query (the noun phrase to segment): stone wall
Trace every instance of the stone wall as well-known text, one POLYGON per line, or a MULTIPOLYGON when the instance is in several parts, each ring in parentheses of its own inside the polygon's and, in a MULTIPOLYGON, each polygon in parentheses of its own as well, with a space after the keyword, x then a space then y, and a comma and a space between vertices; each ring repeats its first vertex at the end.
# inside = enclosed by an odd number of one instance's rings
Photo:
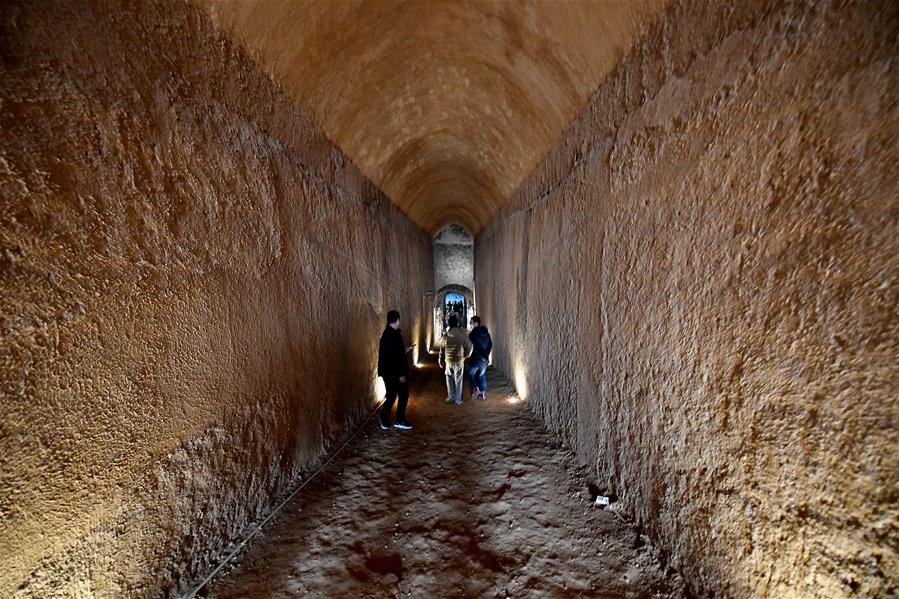
POLYGON ((474 242, 470 233, 459 225, 449 225, 438 233, 433 242, 434 254, 433 262, 435 275, 434 287, 435 293, 450 285, 460 285, 471 291, 474 287, 474 242))
POLYGON ((476 279, 479 310, 494 335, 496 365, 509 374, 532 408, 593 467, 599 484, 617 495, 701 597, 887 597, 897 593, 899 530, 899 402, 899 177, 896 142, 899 137, 899 16, 895 3, 873 2, 680 2, 672 6, 598 90, 585 110, 503 210, 476 240, 476 279))
POLYGON ((431 238, 398 212, 230 41, 214 32, 204 13, 179 2, 7 2, 0 13, 0 169, 2 338, 0 356, 0 594, 5 597, 152 596, 182 593, 214 564, 217 553, 266 513, 324 453, 331 441, 354 426, 375 404, 377 343, 387 309, 397 307, 405 316, 405 329, 423 348, 429 316, 421 295, 433 283, 431 238))

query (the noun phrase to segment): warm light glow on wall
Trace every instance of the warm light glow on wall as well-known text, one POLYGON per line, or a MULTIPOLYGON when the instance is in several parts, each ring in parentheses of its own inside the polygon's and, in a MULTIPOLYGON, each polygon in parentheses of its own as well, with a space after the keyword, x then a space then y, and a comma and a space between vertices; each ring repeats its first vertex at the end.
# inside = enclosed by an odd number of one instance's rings
POLYGON ((382 378, 380 377, 376 377, 374 385, 375 403, 382 401, 386 398, 386 388, 382 378))
POLYGON ((525 400, 527 397, 527 383, 524 368, 520 362, 517 362, 514 368, 513 374, 514 378, 514 382, 518 395, 521 400, 525 400))
POLYGON ((412 358, 413 362, 418 368, 420 350, 421 330, 421 317, 416 315, 413 328, 413 335, 411 339, 411 343, 415 344, 412 350, 412 358))

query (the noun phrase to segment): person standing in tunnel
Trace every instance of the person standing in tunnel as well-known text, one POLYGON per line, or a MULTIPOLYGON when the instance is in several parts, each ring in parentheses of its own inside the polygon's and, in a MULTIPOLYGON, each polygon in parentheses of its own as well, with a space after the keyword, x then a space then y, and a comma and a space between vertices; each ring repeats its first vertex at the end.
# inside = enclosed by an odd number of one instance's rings
POLYGON ((448 395, 447 402, 458 405, 462 403, 461 397, 463 381, 464 363, 467 358, 471 356, 473 349, 472 344, 465 332, 459 326, 458 318, 454 315, 449 318, 449 328, 441 346, 438 361, 439 366, 445 369, 446 380, 448 395))
POLYGON ((399 395, 395 421, 392 427, 402 430, 410 430, 414 427, 406 420, 405 413, 408 401, 409 392, 408 379, 409 369, 406 355, 412 350, 412 346, 405 346, 400 326, 400 316, 398 311, 392 310, 387 313, 387 324, 380 339, 378 365, 378 375, 383 378, 386 390, 386 397, 379 416, 379 422, 382 430, 389 430, 390 426, 389 422, 395 399, 399 395))
POLYGON ((482 325, 480 317, 474 315, 470 320, 471 331, 469 337, 473 347, 472 356, 467 369, 470 386, 472 390, 471 399, 478 400, 486 400, 487 383, 486 378, 486 372, 492 347, 492 341, 487 327, 482 325))

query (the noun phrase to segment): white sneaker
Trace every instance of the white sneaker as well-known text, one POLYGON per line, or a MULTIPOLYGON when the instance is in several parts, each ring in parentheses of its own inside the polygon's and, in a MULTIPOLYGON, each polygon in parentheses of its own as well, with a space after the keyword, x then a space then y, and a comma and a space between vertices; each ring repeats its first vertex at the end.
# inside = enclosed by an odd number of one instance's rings
POLYGON ((471 395, 471 399, 478 399, 481 393, 481 391, 476 387, 472 390, 471 395))

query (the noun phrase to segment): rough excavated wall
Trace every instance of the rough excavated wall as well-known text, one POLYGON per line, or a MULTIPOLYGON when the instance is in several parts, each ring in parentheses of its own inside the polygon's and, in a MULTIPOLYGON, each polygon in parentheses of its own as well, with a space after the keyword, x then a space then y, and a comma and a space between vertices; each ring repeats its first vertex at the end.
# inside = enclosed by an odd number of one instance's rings
POLYGON ((884 597, 896 594, 899 577, 899 444, 899 366, 899 174, 897 168, 899 129, 899 18, 895 2, 832 3, 687 2, 672 7, 597 92, 590 104, 511 202, 476 241, 478 307, 495 338, 495 363, 510 375, 536 412, 594 466, 599 482, 617 493, 701 595, 740 597, 884 597))
POLYGON ((421 293, 433 283, 431 238, 403 216, 293 106, 237 48, 213 31, 205 15, 181 3, 33 2, 3 4, 1 38, 0 138, 2 342, 0 346, 0 596, 156 596, 183 590, 212 564, 216 553, 268 509, 324 451, 330 439, 353 426, 375 401, 375 354, 386 311, 395 306, 406 315, 405 328, 425 340, 421 293))

